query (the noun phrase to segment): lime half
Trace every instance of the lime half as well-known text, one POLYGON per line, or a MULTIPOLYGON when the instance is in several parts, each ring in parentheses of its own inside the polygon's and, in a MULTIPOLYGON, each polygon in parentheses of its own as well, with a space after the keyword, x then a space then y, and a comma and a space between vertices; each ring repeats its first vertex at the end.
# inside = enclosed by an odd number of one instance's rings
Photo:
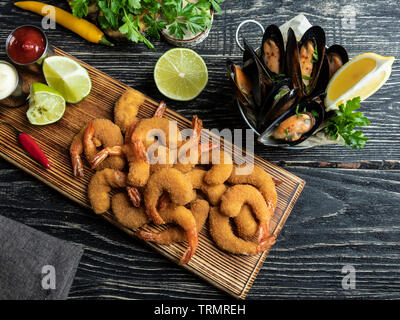
POLYGON ((168 51, 160 57, 156 64, 154 72, 154 77, 157 87, 162 94, 171 99, 181 101, 186 101, 191 100, 198 96, 204 89, 208 81, 208 71, 205 63, 201 56, 191 49, 183 48, 176 48, 168 51))
POLYGON ((91 80, 86 69, 82 67, 79 63, 67 57, 57 56, 53 56, 46 58, 43 64, 43 72, 48 85, 60 92, 68 103, 78 103, 88 96, 92 87, 91 80))
POLYGON ((44 84, 40 83, 32 83, 30 89, 29 108, 27 112, 27 117, 30 123, 36 125, 45 125, 53 123, 59 120, 63 115, 65 111, 66 107, 66 102, 62 95, 57 91, 55 89, 51 88, 44 84))

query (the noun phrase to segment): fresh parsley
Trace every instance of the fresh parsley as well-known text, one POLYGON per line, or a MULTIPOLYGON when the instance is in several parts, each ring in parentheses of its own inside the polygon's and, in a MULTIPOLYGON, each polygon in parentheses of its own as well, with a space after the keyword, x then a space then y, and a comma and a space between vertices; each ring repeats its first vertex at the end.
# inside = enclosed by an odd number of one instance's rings
MULTIPOLYGON (((297 114, 297 119, 298 119, 303 116, 303 114, 299 112, 299 108, 300 106, 298 103, 295 110, 296 116, 297 114)), ((304 110, 303 112, 305 112, 304 110)))
POLYGON ((369 139, 363 135, 363 131, 354 129, 357 127, 369 126, 370 122, 361 112, 353 112, 360 108, 360 97, 355 98, 347 101, 345 106, 344 104, 339 105, 339 110, 336 111, 336 115, 329 119, 326 126, 325 131, 332 139, 336 139, 340 136, 344 139, 345 145, 349 146, 353 149, 357 148, 359 150, 363 148, 369 139))
POLYGON ((162 1, 156 0, 70 0, 73 15, 77 17, 82 18, 88 16, 88 7, 96 4, 100 11, 98 18, 98 22, 101 28, 106 29, 118 30, 134 43, 143 42, 150 48, 154 50, 154 45, 144 36, 148 36, 159 39, 161 31, 167 29, 170 35, 182 40, 186 32, 190 31, 194 34, 201 32, 211 26, 211 18, 210 9, 221 15, 222 11, 220 5, 225 0, 200 0, 195 3, 188 3, 184 7, 183 0, 166 0, 162 1))
POLYGON ((314 63, 318 62, 319 59, 318 54, 317 45, 316 43, 312 57, 312 63, 314 63))
POLYGON ((274 100, 280 99, 282 97, 288 92, 288 90, 284 90, 286 89, 280 91, 274 96, 274 100))

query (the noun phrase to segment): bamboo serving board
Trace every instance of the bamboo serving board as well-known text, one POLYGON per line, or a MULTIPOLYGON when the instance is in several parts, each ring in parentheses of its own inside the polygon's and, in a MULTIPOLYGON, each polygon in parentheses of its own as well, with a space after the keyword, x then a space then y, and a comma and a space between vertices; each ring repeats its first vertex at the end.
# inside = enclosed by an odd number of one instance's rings
MULTIPOLYGON (((85 165, 85 177, 78 179, 73 176, 71 166, 69 154, 69 147, 74 135, 89 121, 98 118, 105 118, 113 120, 113 109, 115 103, 128 86, 116 80, 87 64, 72 57, 89 71, 93 86, 91 93, 84 101, 75 105, 69 105, 62 119, 54 124, 43 127, 30 125, 25 114, 28 106, 16 108, 0 107, 0 120, 9 122, 17 128, 31 135, 39 144, 48 157, 52 166, 51 170, 46 170, 29 157, 19 146, 16 136, 7 126, 0 126, 0 155, 5 159, 86 208, 90 208, 90 204, 87 198, 87 186, 93 174, 89 167, 85 165)), ((244 299, 251 287, 267 256, 268 252, 253 256, 234 255, 221 251, 212 241, 206 224, 199 235, 199 247, 194 256, 188 264, 183 266, 201 278, 236 298, 244 299)), ((254 155, 255 164, 265 169, 272 177, 281 182, 277 184, 278 202, 274 216, 270 226, 274 234, 278 234, 286 221, 305 184, 303 180, 292 174, 254 155)), ((157 251, 174 262, 178 262, 186 247, 186 243, 170 245, 159 245, 152 243, 147 243, 157 251)), ((139 110, 139 118, 152 117, 158 103, 147 97, 139 110)), ((180 129, 190 127, 191 121, 168 108, 164 117, 176 121, 180 129)), ((33 81, 44 81, 38 69, 23 73, 25 90, 29 90, 29 84, 33 81)), ((113 219, 112 212, 108 212, 102 216, 108 221, 135 238, 134 230, 123 227, 113 219)), ((231 144, 207 130, 203 130, 203 139, 212 136, 220 140, 221 144, 230 148, 231 144)), ((60 49, 54 48, 56 54, 71 57, 60 49)), ((242 150, 237 148, 233 151, 238 155, 242 155, 242 150)), ((155 227, 158 231, 164 227, 155 227)))

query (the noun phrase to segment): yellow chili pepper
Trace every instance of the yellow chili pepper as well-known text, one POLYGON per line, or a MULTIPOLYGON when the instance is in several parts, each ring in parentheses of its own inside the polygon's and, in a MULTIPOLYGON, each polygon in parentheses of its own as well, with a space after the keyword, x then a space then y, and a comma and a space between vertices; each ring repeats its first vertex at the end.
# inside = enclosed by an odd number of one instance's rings
POLYGON ((74 32, 90 42, 95 43, 103 44, 107 45, 112 46, 113 44, 107 40, 103 32, 96 26, 88 21, 84 19, 80 19, 74 16, 70 13, 60 8, 36 1, 20 1, 13 4, 18 7, 38 14, 42 16, 48 16, 50 7, 54 9, 55 15, 55 22, 74 32))

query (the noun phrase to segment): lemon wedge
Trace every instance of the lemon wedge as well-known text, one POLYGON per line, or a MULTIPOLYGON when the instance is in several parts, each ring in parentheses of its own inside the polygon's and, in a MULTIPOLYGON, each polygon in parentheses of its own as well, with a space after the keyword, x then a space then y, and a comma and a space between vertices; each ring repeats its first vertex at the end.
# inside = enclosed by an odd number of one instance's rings
POLYGON ((373 94, 380 88, 381 88, 388 79, 391 73, 393 63, 395 59, 394 57, 386 57, 373 53, 365 53, 355 57, 349 61, 338 70, 330 80, 327 86, 326 92, 327 94, 325 100, 326 111, 337 110, 339 105, 347 101, 359 96, 362 101, 366 99, 373 94))

